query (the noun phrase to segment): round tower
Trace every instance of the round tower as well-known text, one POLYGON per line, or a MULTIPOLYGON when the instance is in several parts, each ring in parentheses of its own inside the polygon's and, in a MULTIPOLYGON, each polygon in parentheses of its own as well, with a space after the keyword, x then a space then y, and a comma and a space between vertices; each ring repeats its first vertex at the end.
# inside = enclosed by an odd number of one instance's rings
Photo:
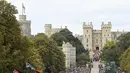
POLYGON ((31 37, 31 21, 26 19, 26 15, 19 15, 19 21, 21 30, 21 34, 25 36, 31 37))
POLYGON ((19 15, 19 20, 21 20, 25 21, 26 19, 26 15, 19 15))
POLYGON ((51 35, 52 25, 50 24, 45 24, 45 33, 49 38, 51 35))

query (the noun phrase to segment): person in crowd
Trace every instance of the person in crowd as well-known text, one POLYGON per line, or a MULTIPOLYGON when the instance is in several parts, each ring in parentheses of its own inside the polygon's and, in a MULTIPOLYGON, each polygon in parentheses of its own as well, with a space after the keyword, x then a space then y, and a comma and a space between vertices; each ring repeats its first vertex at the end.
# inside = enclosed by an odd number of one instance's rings
POLYGON ((36 73, 42 73, 38 70, 36 70, 36 73))
POLYGON ((45 70, 45 73, 52 73, 50 66, 47 66, 45 70))
POLYGON ((14 69, 13 73, 22 73, 20 70, 16 69, 14 69))

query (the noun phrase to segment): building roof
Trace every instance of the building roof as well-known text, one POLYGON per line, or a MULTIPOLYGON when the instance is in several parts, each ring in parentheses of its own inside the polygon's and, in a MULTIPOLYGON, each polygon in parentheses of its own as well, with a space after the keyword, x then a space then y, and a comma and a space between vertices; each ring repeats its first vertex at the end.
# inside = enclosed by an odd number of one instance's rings
POLYGON ((93 30, 93 33, 102 33, 102 31, 100 30, 93 30))

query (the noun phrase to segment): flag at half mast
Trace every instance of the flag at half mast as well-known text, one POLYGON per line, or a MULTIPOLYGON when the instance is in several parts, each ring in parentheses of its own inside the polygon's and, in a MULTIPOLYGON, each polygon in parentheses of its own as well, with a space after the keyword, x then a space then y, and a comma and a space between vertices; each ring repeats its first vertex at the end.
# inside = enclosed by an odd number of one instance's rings
POLYGON ((24 12, 25 14, 25 7, 23 3, 22 4, 22 16, 23 14, 24 12))

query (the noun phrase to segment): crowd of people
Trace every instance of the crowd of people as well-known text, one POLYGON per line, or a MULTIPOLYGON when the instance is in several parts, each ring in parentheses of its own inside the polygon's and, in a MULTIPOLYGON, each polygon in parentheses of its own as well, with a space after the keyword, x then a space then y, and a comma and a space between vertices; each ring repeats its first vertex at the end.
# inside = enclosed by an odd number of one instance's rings
MULTIPOLYGON (((17 69, 14 69, 13 73, 23 73, 23 72, 17 69)), ((38 70, 35 70, 35 73, 42 73, 38 70)))
MULTIPOLYGON (((51 69, 49 65, 48 68, 47 66, 44 72, 45 73, 54 73, 51 69)), ((24 73, 24 72, 17 69, 14 69, 13 73, 24 73)), ((33 70, 33 73, 43 73, 38 70, 33 70)))
POLYGON ((77 67, 73 68, 70 68, 70 69, 65 72, 67 73, 90 73, 90 68, 84 67, 77 67))

